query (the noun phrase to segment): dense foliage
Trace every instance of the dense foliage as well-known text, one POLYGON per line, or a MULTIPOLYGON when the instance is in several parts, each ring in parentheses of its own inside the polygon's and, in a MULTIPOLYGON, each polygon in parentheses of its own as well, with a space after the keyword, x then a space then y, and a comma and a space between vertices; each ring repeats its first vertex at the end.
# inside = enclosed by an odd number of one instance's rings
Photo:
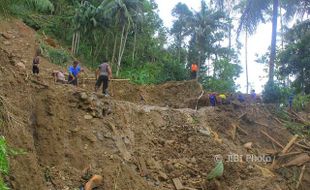
POLYGON ((195 63, 199 65, 198 79, 207 89, 217 91, 234 91, 237 87, 234 81, 239 75, 241 71, 239 64, 238 54, 239 44, 232 44, 232 33, 245 31, 250 34, 254 33, 259 23, 273 20, 272 41, 270 52, 266 58, 269 65, 269 78, 272 83, 265 85, 276 84, 280 87, 284 86, 280 80, 273 83, 275 67, 276 77, 285 80, 288 75, 297 77, 292 86, 299 92, 309 93, 309 69, 307 64, 309 52, 306 39, 310 36, 304 32, 308 28, 306 22, 295 27, 287 34, 291 38, 286 38, 287 47, 276 58, 276 32, 277 26, 275 20, 279 17, 278 8, 284 9, 284 20, 288 21, 294 18, 303 18, 310 13, 309 1, 305 0, 296 1, 292 0, 244 0, 240 1, 230 0, 215 0, 209 1, 201 0, 200 10, 195 11, 188 8, 186 4, 178 3, 174 8, 171 13, 174 18, 173 24, 171 29, 164 28, 162 20, 159 18, 156 0, 6 0, 0 6, 0 14, 18 16, 44 36, 49 36, 58 40, 58 44, 65 48, 51 47, 43 41, 40 42, 45 56, 55 63, 63 65, 69 64, 74 56, 85 65, 96 68, 103 59, 110 60, 115 76, 129 78, 140 84, 164 82, 170 80, 188 80, 190 73, 190 64, 195 63), (239 16, 240 23, 237 29, 233 27, 233 20, 239 16))
POLYGON ((280 52, 279 57, 279 74, 284 77, 290 75, 296 77, 292 85, 298 93, 303 93, 310 94, 310 35, 310 21, 308 20, 297 24, 291 29, 286 33, 286 40, 287 44, 284 49, 280 52))
POLYGON ((190 10, 185 4, 178 3, 171 13, 176 18, 170 31, 163 26, 163 22, 158 15, 157 5, 154 0, 106 0, 98 1, 92 0, 86 1, 72 0, 68 1, 62 0, 46 0, 42 1, 32 0, 23 1, 17 0, 10 1, 4 0, 8 2, 2 8, 6 13, 21 17, 27 24, 36 29, 40 33, 58 40, 61 46, 68 48, 64 50, 50 47, 42 40, 41 45, 45 55, 53 62, 57 64, 68 64, 72 57, 65 51, 70 51, 87 66, 96 67, 104 59, 110 60, 115 74, 119 77, 130 78, 134 81, 141 84, 148 83, 159 83, 171 80, 188 80, 190 75, 189 65, 194 62, 198 63, 200 67, 199 78, 205 87, 223 91, 227 90, 232 91, 236 88, 234 81, 241 71, 235 50, 221 43, 227 38, 231 20, 220 8, 210 8, 205 2, 201 0, 201 10, 197 11, 190 10), (173 37, 173 42, 169 41, 169 37, 173 37), (225 72, 229 75, 218 74, 225 72), (226 66, 222 65, 225 61, 226 66))

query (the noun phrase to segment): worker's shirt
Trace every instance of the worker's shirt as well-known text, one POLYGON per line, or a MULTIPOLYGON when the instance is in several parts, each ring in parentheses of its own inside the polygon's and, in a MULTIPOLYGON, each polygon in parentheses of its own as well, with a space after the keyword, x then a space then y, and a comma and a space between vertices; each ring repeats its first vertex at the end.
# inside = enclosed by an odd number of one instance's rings
POLYGON ((256 93, 254 91, 252 94, 251 92, 251 97, 252 99, 256 99, 256 93))
POLYGON ((225 94, 221 94, 218 96, 222 99, 226 99, 226 95, 225 94))
POLYGON ((103 76, 108 76, 109 75, 108 70, 109 65, 106 63, 101 63, 103 64, 99 65, 99 68, 100 74, 98 75, 103 76))
POLYGON ((78 66, 74 68, 75 67, 71 66, 69 68, 69 73, 73 75, 75 78, 80 72, 81 68, 78 66))
POLYGON ((36 56, 33 60, 33 65, 37 66, 39 64, 40 60, 39 56, 36 56))
POLYGON ((64 81, 65 79, 65 75, 61 72, 57 72, 57 74, 56 75, 58 80, 60 80, 64 81))

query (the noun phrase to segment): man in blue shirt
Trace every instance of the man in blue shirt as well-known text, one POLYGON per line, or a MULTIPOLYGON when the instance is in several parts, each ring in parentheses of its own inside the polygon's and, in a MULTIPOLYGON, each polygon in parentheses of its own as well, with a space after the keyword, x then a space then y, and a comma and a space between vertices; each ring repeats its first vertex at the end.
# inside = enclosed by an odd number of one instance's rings
POLYGON ((254 103, 256 102, 256 93, 254 89, 252 90, 251 91, 251 95, 250 93, 251 98, 251 102, 254 103))
POLYGON ((74 64, 70 66, 68 70, 69 75, 68 79, 68 83, 76 86, 78 85, 78 78, 80 71, 81 73, 81 67, 80 69, 79 63, 78 61, 74 61, 73 63, 74 64))

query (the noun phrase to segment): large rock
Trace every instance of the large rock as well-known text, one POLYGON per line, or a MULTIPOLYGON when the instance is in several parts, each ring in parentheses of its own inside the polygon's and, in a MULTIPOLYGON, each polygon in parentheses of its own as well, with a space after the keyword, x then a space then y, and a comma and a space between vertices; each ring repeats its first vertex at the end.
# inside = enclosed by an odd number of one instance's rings
POLYGON ((21 62, 17 62, 15 66, 20 67, 18 68, 26 69, 25 64, 21 62))
POLYGON ((93 116, 86 114, 88 115, 84 115, 84 119, 89 120, 90 120, 94 117, 93 116))
POLYGON ((81 92, 80 95, 81 100, 85 101, 86 100, 88 99, 88 95, 84 92, 81 92))
POLYGON ((7 46, 11 44, 9 41, 3 41, 3 44, 7 46))
POLYGON ((8 40, 13 38, 15 37, 11 34, 7 33, 1 33, 1 34, 4 38, 8 40))

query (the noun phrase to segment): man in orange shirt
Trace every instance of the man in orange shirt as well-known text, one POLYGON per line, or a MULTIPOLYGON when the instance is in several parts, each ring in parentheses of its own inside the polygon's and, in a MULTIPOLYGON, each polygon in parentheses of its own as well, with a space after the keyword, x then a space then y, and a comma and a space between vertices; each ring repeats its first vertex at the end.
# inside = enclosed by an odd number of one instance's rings
POLYGON ((193 63, 191 66, 191 79, 196 79, 197 78, 198 66, 196 63, 193 63))

